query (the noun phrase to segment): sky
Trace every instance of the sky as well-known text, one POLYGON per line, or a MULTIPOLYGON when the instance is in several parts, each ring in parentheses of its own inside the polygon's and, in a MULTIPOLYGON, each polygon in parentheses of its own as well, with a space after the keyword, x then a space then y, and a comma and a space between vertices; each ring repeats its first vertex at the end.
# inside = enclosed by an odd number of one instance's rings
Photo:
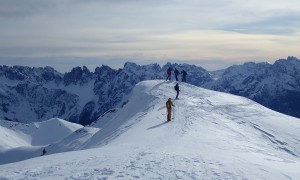
POLYGON ((250 61, 259 62, 266 61, 270 62, 290 56, 300 57, 300 0, 250 0, 246 1, 236 0, 106 0, 20 0, 0 0, 0 65, 52 66, 60 71, 69 71, 72 67, 85 65, 91 70, 103 64, 116 68, 123 67, 124 63, 128 61, 144 64, 156 63, 163 64, 167 62, 188 63, 197 65, 209 70, 222 69, 234 64, 239 64, 250 61))

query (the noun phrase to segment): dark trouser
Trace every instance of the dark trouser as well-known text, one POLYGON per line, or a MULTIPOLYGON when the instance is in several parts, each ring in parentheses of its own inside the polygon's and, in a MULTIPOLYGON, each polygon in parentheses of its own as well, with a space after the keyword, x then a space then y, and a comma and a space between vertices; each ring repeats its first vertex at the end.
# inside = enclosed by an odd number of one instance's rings
POLYGON ((184 75, 182 78, 182 82, 186 82, 186 77, 184 75))
POLYGON ((171 119, 171 108, 168 108, 167 111, 167 120, 170 121, 171 119))
POLYGON ((179 91, 177 91, 176 99, 178 99, 179 91))
POLYGON ((176 74, 175 77, 176 81, 178 81, 178 78, 176 74))
POLYGON ((167 75, 167 80, 171 80, 171 75, 169 75, 171 74, 167 75))

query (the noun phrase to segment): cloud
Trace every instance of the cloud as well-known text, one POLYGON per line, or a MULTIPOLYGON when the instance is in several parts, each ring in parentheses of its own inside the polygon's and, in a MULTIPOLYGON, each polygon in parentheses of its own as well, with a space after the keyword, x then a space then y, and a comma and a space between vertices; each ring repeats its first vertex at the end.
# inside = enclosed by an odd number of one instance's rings
POLYGON ((275 11, 270 14, 264 17, 262 17, 255 19, 251 21, 232 23, 233 24, 224 25, 221 29, 229 31, 233 31, 241 33, 258 34, 272 34, 277 35, 275 34, 281 35, 285 34, 287 35, 299 32, 300 22, 300 15, 299 11, 291 11, 287 12, 285 11, 281 12, 279 11, 275 11))
POLYGON ((300 2, 293 0, 284 1, 280 0, 253 0, 249 1, 231 0, 192 0, 188 1, 180 0, 151 1, 125 0, 31 0, 0 0, 0 57, 7 57, 75 57, 109 59, 115 60, 120 59, 136 59, 142 61, 153 59, 160 61, 165 59, 190 60, 219 60, 231 62, 240 60, 259 59, 285 57, 289 55, 300 56, 299 52, 294 49, 300 45, 295 39, 299 39, 300 15, 299 10, 300 2))
POLYGON ((42 13, 49 10, 54 9, 58 6, 57 1, 39 0, 40 1, 32 0, 21 0, 23 1, 15 0, 0 0, 0 18, 22 18, 32 16, 39 13, 42 13))

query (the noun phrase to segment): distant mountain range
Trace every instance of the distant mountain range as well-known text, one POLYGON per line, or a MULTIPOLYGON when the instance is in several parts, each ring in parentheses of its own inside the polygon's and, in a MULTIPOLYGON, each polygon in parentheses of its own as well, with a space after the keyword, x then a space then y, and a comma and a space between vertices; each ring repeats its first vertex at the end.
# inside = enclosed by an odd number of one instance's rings
POLYGON ((273 110, 289 115, 300 118, 300 60, 294 57, 289 57, 286 59, 277 60, 274 64, 264 63, 255 63, 251 62, 240 65, 231 66, 224 71, 220 78, 214 81, 210 81, 202 86, 213 90, 226 92, 237 95, 243 96, 253 100, 273 110))
POLYGON ((85 67, 75 67, 69 72, 61 74, 51 67, 39 68, 35 68, 23 66, 0 66, 0 119, 8 120, 26 123, 33 121, 43 121, 55 117, 61 118, 66 120, 84 125, 90 124, 106 112, 117 107, 120 107, 127 103, 126 98, 137 83, 144 80, 162 79, 166 78, 165 72, 168 67, 176 68, 180 71, 184 69, 188 73, 187 78, 187 82, 194 85, 214 90, 231 93, 249 98, 265 106, 277 111, 296 117, 300 117, 300 60, 294 57, 288 57, 286 61, 282 59, 277 61, 273 64, 263 63, 254 63, 250 62, 245 64, 232 66, 222 71, 214 72, 210 72, 200 67, 194 65, 184 64, 174 64, 168 63, 162 67, 157 64, 144 65, 142 66, 130 62, 126 63, 122 69, 116 70, 104 65, 96 68, 94 72, 85 67))

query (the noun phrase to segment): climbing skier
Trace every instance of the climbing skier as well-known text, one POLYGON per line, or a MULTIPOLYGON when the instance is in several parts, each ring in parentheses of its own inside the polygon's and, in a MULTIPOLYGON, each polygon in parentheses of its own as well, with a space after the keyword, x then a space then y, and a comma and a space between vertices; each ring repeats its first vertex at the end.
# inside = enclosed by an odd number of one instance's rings
POLYGON ((182 82, 186 82, 186 78, 187 72, 184 70, 181 71, 182 75, 182 82))
POLYGON ((167 72, 167 80, 171 80, 171 74, 172 68, 170 67, 168 67, 167 72))
POLYGON ((176 99, 178 99, 179 91, 180 91, 179 88, 178 82, 174 87, 174 88, 176 91, 177 92, 176 99))
POLYGON ((171 100, 171 99, 170 97, 166 103, 167 113, 167 121, 171 121, 171 116, 172 106, 174 106, 174 105, 171 100))
POLYGON ((175 68, 174 72, 176 81, 178 81, 178 77, 179 71, 175 68))
POLYGON ((44 148, 41 155, 39 156, 44 156, 46 153, 46 149, 44 148))

